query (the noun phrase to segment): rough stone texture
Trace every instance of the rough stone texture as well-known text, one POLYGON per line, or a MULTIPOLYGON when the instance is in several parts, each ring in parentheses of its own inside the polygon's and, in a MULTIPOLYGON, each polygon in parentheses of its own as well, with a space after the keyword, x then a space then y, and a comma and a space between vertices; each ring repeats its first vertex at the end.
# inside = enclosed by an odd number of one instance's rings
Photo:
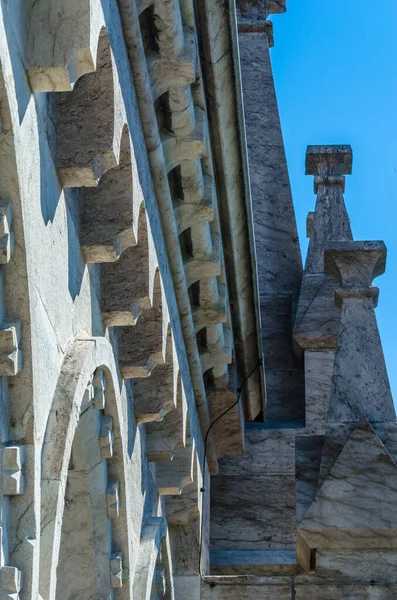
POLYGON ((394 598, 397 584, 395 507, 397 430, 373 309, 378 291, 369 284, 384 268, 385 249, 381 243, 353 243, 343 198, 344 176, 352 170, 349 147, 309 147, 306 170, 315 176, 316 209, 308 220, 310 251, 302 287, 300 256, 269 55, 273 29, 266 16, 286 10, 284 0, 238 2, 239 27, 231 2, 180 0, 0 1, 0 592, 1 598, 43 600, 99 599, 174 600, 213 598, 283 600, 318 598, 394 598), (260 364, 260 312, 263 318, 263 346, 268 402, 266 423, 264 377, 259 367, 241 387, 244 377, 260 364), (240 43, 247 131, 244 122, 236 44, 240 43), (204 437, 212 420, 234 405, 211 429, 204 458, 204 437), (245 132, 248 136, 251 182, 249 176, 245 132), (358 423, 362 414, 375 421, 358 423))

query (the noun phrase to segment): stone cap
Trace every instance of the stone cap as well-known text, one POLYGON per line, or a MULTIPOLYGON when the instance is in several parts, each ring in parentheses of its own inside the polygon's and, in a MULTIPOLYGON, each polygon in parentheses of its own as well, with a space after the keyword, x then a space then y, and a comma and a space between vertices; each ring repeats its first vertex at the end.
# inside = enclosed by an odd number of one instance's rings
POLYGON ((238 20, 240 22, 241 20, 254 22, 259 21, 263 21, 271 14, 280 14, 286 11, 286 0, 237 0, 236 4, 238 20))
POLYGON ((333 277, 341 282, 342 286, 351 287, 357 287, 370 286, 374 279, 385 272, 387 250, 383 241, 344 241, 342 242, 331 242, 325 245, 324 250, 324 263, 325 273, 333 277))
POLYGON ((352 163, 353 155, 351 145, 308 145, 306 153, 306 175, 323 176, 341 176, 352 173, 352 163))

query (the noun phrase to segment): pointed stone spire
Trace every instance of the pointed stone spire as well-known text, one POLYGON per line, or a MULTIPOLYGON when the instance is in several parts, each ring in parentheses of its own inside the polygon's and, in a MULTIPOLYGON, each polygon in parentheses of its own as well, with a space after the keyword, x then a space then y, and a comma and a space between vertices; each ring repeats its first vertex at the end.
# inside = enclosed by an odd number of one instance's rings
POLYGON ((308 146, 306 157, 306 174, 315 176, 314 181, 314 190, 317 195, 316 207, 313 216, 309 246, 305 268, 306 273, 324 273, 324 257, 323 252, 325 243, 332 240, 352 240, 352 235, 349 218, 346 209, 343 196, 345 185, 345 175, 352 173, 352 148, 346 144, 338 146, 308 146))
POLYGON ((335 291, 336 305, 341 308, 341 313, 333 376, 328 422, 358 422, 363 415, 370 421, 385 421, 395 419, 395 412, 374 310, 377 301, 379 289, 371 286, 373 279, 385 271, 386 248, 383 242, 333 242, 325 247, 325 272, 338 279, 342 286, 335 291))
POLYGON ((324 435, 327 418, 335 349, 337 341, 340 313, 334 304, 334 295, 339 283, 324 273, 324 245, 331 240, 352 240, 352 234, 343 196, 345 184, 345 175, 352 172, 352 148, 346 145, 332 146, 320 146, 308 146, 306 156, 306 174, 314 175, 314 190, 317 195, 315 211, 309 214, 307 226, 310 239, 305 271, 303 275, 294 330, 294 340, 304 352, 305 376, 305 400, 306 432, 316 435, 324 435))

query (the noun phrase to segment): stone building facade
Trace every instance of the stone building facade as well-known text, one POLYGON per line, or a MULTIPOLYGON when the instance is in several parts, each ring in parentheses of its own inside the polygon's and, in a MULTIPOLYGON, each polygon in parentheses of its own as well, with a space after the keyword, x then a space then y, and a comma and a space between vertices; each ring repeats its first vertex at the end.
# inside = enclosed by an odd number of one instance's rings
POLYGON ((285 0, 227 0, 0 0, 0 422, 1 508, 0 599, 49 600, 131 599, 138 600, 392 600, 397 598, 397 436, 396 418, 375 318, 378 290, 371 281, 385 270, 386 249, 382 242, 354 242, 344 201, 345 176, 353 171, 350 146, 308 146, 305 172, 314 177, 315 209, 308 217, 309 252, 303 269, 269 55, 273 39, 269 14, 285 11, 285 0))

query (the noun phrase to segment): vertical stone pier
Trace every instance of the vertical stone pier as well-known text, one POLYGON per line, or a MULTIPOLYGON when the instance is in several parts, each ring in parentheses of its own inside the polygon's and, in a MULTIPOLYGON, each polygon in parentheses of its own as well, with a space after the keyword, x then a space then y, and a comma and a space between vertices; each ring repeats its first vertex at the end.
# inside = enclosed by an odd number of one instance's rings
POLYGON ((269 49, 273 44, 273 28, 266 16, 284 12, 286 8, 285 0, 238 0, 237 5, 239 43, 252 199, 258 272, 263 344, 266 374, 267 400, 267 419, 271 422, 296 423, 304 420, 303 371, 292 353, 292 331, 302 274, 301 257, 277 103, 272 71, 269 49))

